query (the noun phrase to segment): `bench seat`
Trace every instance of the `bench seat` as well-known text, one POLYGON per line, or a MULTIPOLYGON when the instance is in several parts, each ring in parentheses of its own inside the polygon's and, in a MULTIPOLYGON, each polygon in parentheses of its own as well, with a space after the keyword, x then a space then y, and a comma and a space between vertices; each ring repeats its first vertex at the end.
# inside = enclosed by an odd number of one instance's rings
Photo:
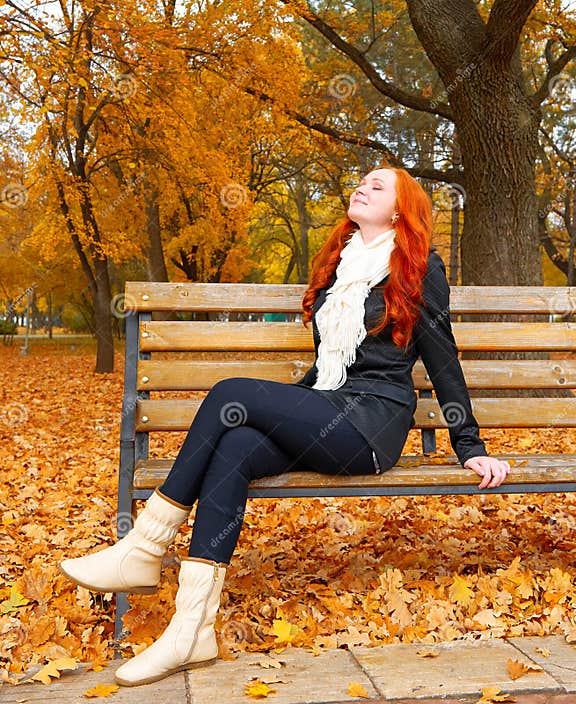
MULTIPOLYGON (((511 479, 499 486, 488 489, 477 489, 481 478, 470 470, 462 468, 455 456, 440 456, 433 458, 423 455, 403 456, 395 466, 382 474, 372 474, 351 476, 333 475, 307 471, 296 471, 254 480, 250 483, 248 496, 254 498, 314 497, 319 496, 383 496, 450 494, 556 492, 576 491, 576 454, 544 454, 538 455, 498 454, 499 459, 509 461, 512 469, 511 479)), ((150 459, 137 461, 134 476, 134 498, 146 498, 152 489, 161 484, 173 465, 174 459, 150 459)))

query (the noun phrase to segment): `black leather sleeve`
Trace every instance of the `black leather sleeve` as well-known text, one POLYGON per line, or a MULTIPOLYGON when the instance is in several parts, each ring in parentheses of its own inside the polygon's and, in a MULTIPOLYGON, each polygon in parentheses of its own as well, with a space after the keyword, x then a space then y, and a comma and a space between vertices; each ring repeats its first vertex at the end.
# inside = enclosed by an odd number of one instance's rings
POLYGON ((307 370, 303 377, 298 381, 294 383, 307 386, 311 386, 315 383, 317 375, 316 374, 316 370, 315 365, 307 370))
POLYGON ((449 304, 450 288, 447 280, 444 262, 438 254, 432 252, 429 256, 427 272, 423 280, 423 298, 428 306, 420 305, 421 316, 415 327, 413 337, 416 347, 431 380, 448 427, 451 444, 462 466, 466 460, 474 456, 489 456, 484 443, 479 436, 479 428, 473 413, 451 326, 449 304))

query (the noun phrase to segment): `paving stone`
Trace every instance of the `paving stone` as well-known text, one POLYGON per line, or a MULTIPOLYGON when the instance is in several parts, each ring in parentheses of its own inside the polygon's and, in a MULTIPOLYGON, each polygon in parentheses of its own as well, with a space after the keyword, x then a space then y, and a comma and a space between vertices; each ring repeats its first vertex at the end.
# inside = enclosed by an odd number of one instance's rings
POLYGON ((509 643, 503 640, 480 640, 476 641, 455 641, 433 645, 415 644, 393 644, 376 647, 352 646, 351 650, 367 674, 386 699, 412 697, 416 698, 480 694, 483 687, 498 687, 504 692, 560 692, 564 691, 555 679, 546 672, 531 672, 514 681, 508 675, 506 663, 509 658, 530 664, 530 660, 509 643), (415 652, 424 649, 432 649, 440 654, 436 657, 420 657, 415 652))
POLYGON ((251 699, 245 696, 245 687, 254 676, 267 683, 277 691, 268 699, 276 704, 290 704, 343 701, 347 700, 364 701, 347 694, 349 683, 356 682, 363 685, 371 699, 379 698, 379 694, 350 653, 342 649, 332 649, 315 656, 301 648, 288 648, 283 652, 270 656, 259 653, 240 653, 236 660, 219 660, 203 670, 192 670, 187 673, 192 704, 210 704, 214 702, 224 702, 228 704, 245 704, 251 699), (271 657, 286 663, 280 668, 264 668, 258 663, 270 661, 271 657), (273 683, 274 678, 282 682, 273 683))
POLYGON ((566 692, 576 693, 576 645, 568 643, 563 636, 547 636, 545 637, 521 637, 508 639, 509 642, 541 666, 562 685, 566 692), (536 648, 544 648, 550 651, 551 655, 546 657, 536 651, 536 648))
MULTIPOLYGON (((133 704, 145 702, 153 702, 153 704, 186 704, 186 685, 184 673, 177 673, 158 682, 136 687, 121 687, 108 699, 87 699, 82 696, 84 692, 98 684, 114 684, 114 671, 125 661, 119 659, 110 662, 101 672, 86 671, 86 665, 81 666, 76 670, 63 672, 60 678, 49 685, 45 685, 39 682, 15 685, 0 685, 0 703, 5 704, 32 704, 36 702, 50 704, 86 704, 91 701, 114 702, 114 704, 133 704)), ((41 668, 38 667, 27 676, 41 668)))

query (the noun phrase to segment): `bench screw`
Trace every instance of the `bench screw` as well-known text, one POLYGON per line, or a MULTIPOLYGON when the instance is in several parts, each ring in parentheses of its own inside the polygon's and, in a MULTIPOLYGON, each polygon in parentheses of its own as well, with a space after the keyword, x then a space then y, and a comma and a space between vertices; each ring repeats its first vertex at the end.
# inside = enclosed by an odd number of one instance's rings
POLYGON ((434 413, 436 412, 431 411, 427 413, 429 418, 434 418, 436 414, 434 413))
POLYGON ((142 416, 141 418, 141 422, 144 423, 148 422, 149 419, 148 416, 142 416))
POLYGON ((142 297, 142 299, 146 301, 149 300, 149 295, 147 294, 143 294, 142 297))
POLYGON ((142 383, 147 383, 149 381, 149 377, 147 376, 143 376, 142 379, 142 383))

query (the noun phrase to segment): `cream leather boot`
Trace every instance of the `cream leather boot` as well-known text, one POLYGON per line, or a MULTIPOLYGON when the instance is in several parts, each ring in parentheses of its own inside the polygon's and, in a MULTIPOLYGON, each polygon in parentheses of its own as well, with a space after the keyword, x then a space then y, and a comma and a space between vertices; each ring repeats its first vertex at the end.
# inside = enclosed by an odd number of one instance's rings
POLYGON ((204 665, 217 661, 218 649, 214 627, 227 565, 202 558, 184 558, 181 563, 179 577, 179 586, 175 600, 176 610, 168 626, 159 639, 150 646, 118 668, 115 674, 116 683, 126 686, 134 686, 153 682, 179 671, 192 668, 197 665, 204 665))
POLYGON ((156 489, 147 501, 144 508, 138 515, 130 532, 114 545, 82 557, 63 561, 59 567, 60 571, 79 585, 97 592, 114 592, 153 593, 160 579, 162 559, 168 545, 173 542, 181 525, 187 520, 192 507, 185 507, 164 496, 156 489))

